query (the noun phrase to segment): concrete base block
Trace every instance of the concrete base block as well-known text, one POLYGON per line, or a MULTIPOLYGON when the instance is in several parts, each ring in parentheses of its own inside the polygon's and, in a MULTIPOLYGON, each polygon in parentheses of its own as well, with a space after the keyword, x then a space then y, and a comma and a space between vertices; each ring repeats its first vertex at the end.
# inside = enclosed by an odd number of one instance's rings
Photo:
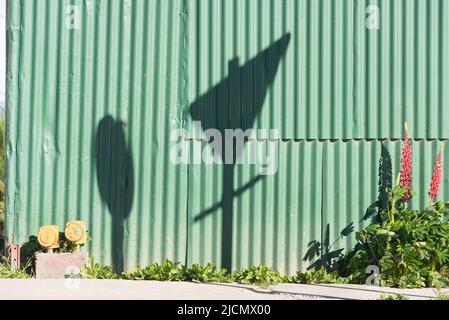
POLYGON ((36 254, 36 278, 41 279, 64 279, 68 275, 78 274, 81 269, 87 264, 88 260, 88 252, 75 252, 73 253, 40 253, 36 254))

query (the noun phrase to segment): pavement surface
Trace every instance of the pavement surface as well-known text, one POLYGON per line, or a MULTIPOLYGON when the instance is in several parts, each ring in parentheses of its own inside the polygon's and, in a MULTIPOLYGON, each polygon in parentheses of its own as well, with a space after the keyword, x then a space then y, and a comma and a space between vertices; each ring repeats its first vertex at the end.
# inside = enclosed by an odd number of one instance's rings
MULTIPOLYGON (((433 299, 437 294, 436 290, 430 288, 422 289, 405 289, 387 288, 359 285, 316 285, 282 284, 263 289, 258 287, 235 284, 217 284, 213 283, 201 284, 182 282, 130 281, 120 280, 79 280, 75 279, 59 280, 41 280, 35 279, 19 280, 8 279, 0 281, 0 300, 38 299, 49 300, 144 300, 269 300, 275 299, 292 300, 377 300, 381 294, 402 294, 411 299, 422 300, 433 299)), ((449 290, 442 290, 442 293, 449 293, 449 290)))

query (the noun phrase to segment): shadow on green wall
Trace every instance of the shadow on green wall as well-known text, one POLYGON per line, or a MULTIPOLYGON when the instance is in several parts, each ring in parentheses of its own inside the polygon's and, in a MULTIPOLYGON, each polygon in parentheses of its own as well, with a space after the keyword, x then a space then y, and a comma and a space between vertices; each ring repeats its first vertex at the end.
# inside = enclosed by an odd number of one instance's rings
MULTIPOLYGON (((339 260, 343 257, 344 248, 334 248, 338 241, 350 235, 354 232, 354 222, 352 222, 341 230, 339 234, 332 244, 330 242, 330 224, 328 223, 320 241, 316 240, 309 242, 307 251, 302 261, 311 263, 308 269, 319 269, 323 267, 328 272, 336 271, 343 263, 339 264, 339 260)), ((383 143, 381 143, 381 152, 378 164, 378 199, 368 207, 365 212, 359 223, 370 220, 370 223, 377 223, 379 220, 379 214, 386 208, 388 199, 388 191, 392 186, 392 161, 390 153, 383 143)), ((347 252, 356 252, 356 248, 352 248, 347 252)))
POLYGON ((97 181, 100 194, 102 200, 112 217, 111 246, 113 251, 112 256, 112 261, 115 272, 121 273, 124 269, 124 224, 131 211, 134 192, 134 172, 131 146, 127 144, 125 134, 125 125, 122 121, 114 120, 112 116, 106 115, 99 123, 97 128, 95 144, 95 161, 97 176, 97 181))
MULTIPOLYGON (((240 129, 244 131, 254 126, 255 121, 263 106, 268 91, 274 80, 280 64, 281 59, 285 56, 290 40, 290 32, 282 37, 242 66, 239 66, 239 59, 235 58, 229 62, 229 76, 191 104, 188 111, 193 121, 201 121, 203 131, 210 129, 217 129, 224 138, 226 129, 240 129)), ((222 196, 221 201, 195 216, 194 221, 197 222, 221 208, 223 213, 222 219, 221 260, 222 267, 232 270, 233 235, 233 202, 235 198, 253 186, 257 182, 265 177, 257 176, 247 183, 244 188, 234 191, 234 164, 227 164, 223 164, 222 196)), ((232 152, 234 161, 242 155, 243 150, 236 150, 235 143, 232 152)), ((223 163, 226 158, 225 139, 222 139, 222 152, 221 156, 223 163)), ((210 137, 206 137, 211 142, 210 137)))

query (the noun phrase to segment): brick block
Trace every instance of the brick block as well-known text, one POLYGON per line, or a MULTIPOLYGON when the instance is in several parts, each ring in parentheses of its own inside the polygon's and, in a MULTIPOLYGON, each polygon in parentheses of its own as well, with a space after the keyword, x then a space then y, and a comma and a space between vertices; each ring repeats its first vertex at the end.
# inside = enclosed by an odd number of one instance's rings
POLYGON ((64 279, 67 274, 77 274, 82 267, 86 265, 88 261, 88 252, 75 252, 73 253, 40 253, 36 254, 36 278, 41 279, 64 279))

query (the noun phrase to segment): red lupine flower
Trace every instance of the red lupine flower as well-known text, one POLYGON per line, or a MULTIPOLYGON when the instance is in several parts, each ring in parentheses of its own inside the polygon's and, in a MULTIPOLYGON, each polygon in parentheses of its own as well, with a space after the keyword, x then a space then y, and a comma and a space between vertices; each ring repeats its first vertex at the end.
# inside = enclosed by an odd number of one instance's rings
POLYGON ((430 186, 430 189, 428 193, 430 200, 431 201, 437 197, 439 193, 439 188, 442 178, 442 153, 444 148, 444 144, 443 143, 440 150, 437 158, 434 165, 434 169, 430 186))
POLYGON ((400 175, 400 186, 406 189, 406 193, 403 197, 403 202, 407 202, 411 199, 412 195, 412 151, 411 140, 409 137, 407 123, 404 123, 404 139, 402 147, 402 153, 400 175))

